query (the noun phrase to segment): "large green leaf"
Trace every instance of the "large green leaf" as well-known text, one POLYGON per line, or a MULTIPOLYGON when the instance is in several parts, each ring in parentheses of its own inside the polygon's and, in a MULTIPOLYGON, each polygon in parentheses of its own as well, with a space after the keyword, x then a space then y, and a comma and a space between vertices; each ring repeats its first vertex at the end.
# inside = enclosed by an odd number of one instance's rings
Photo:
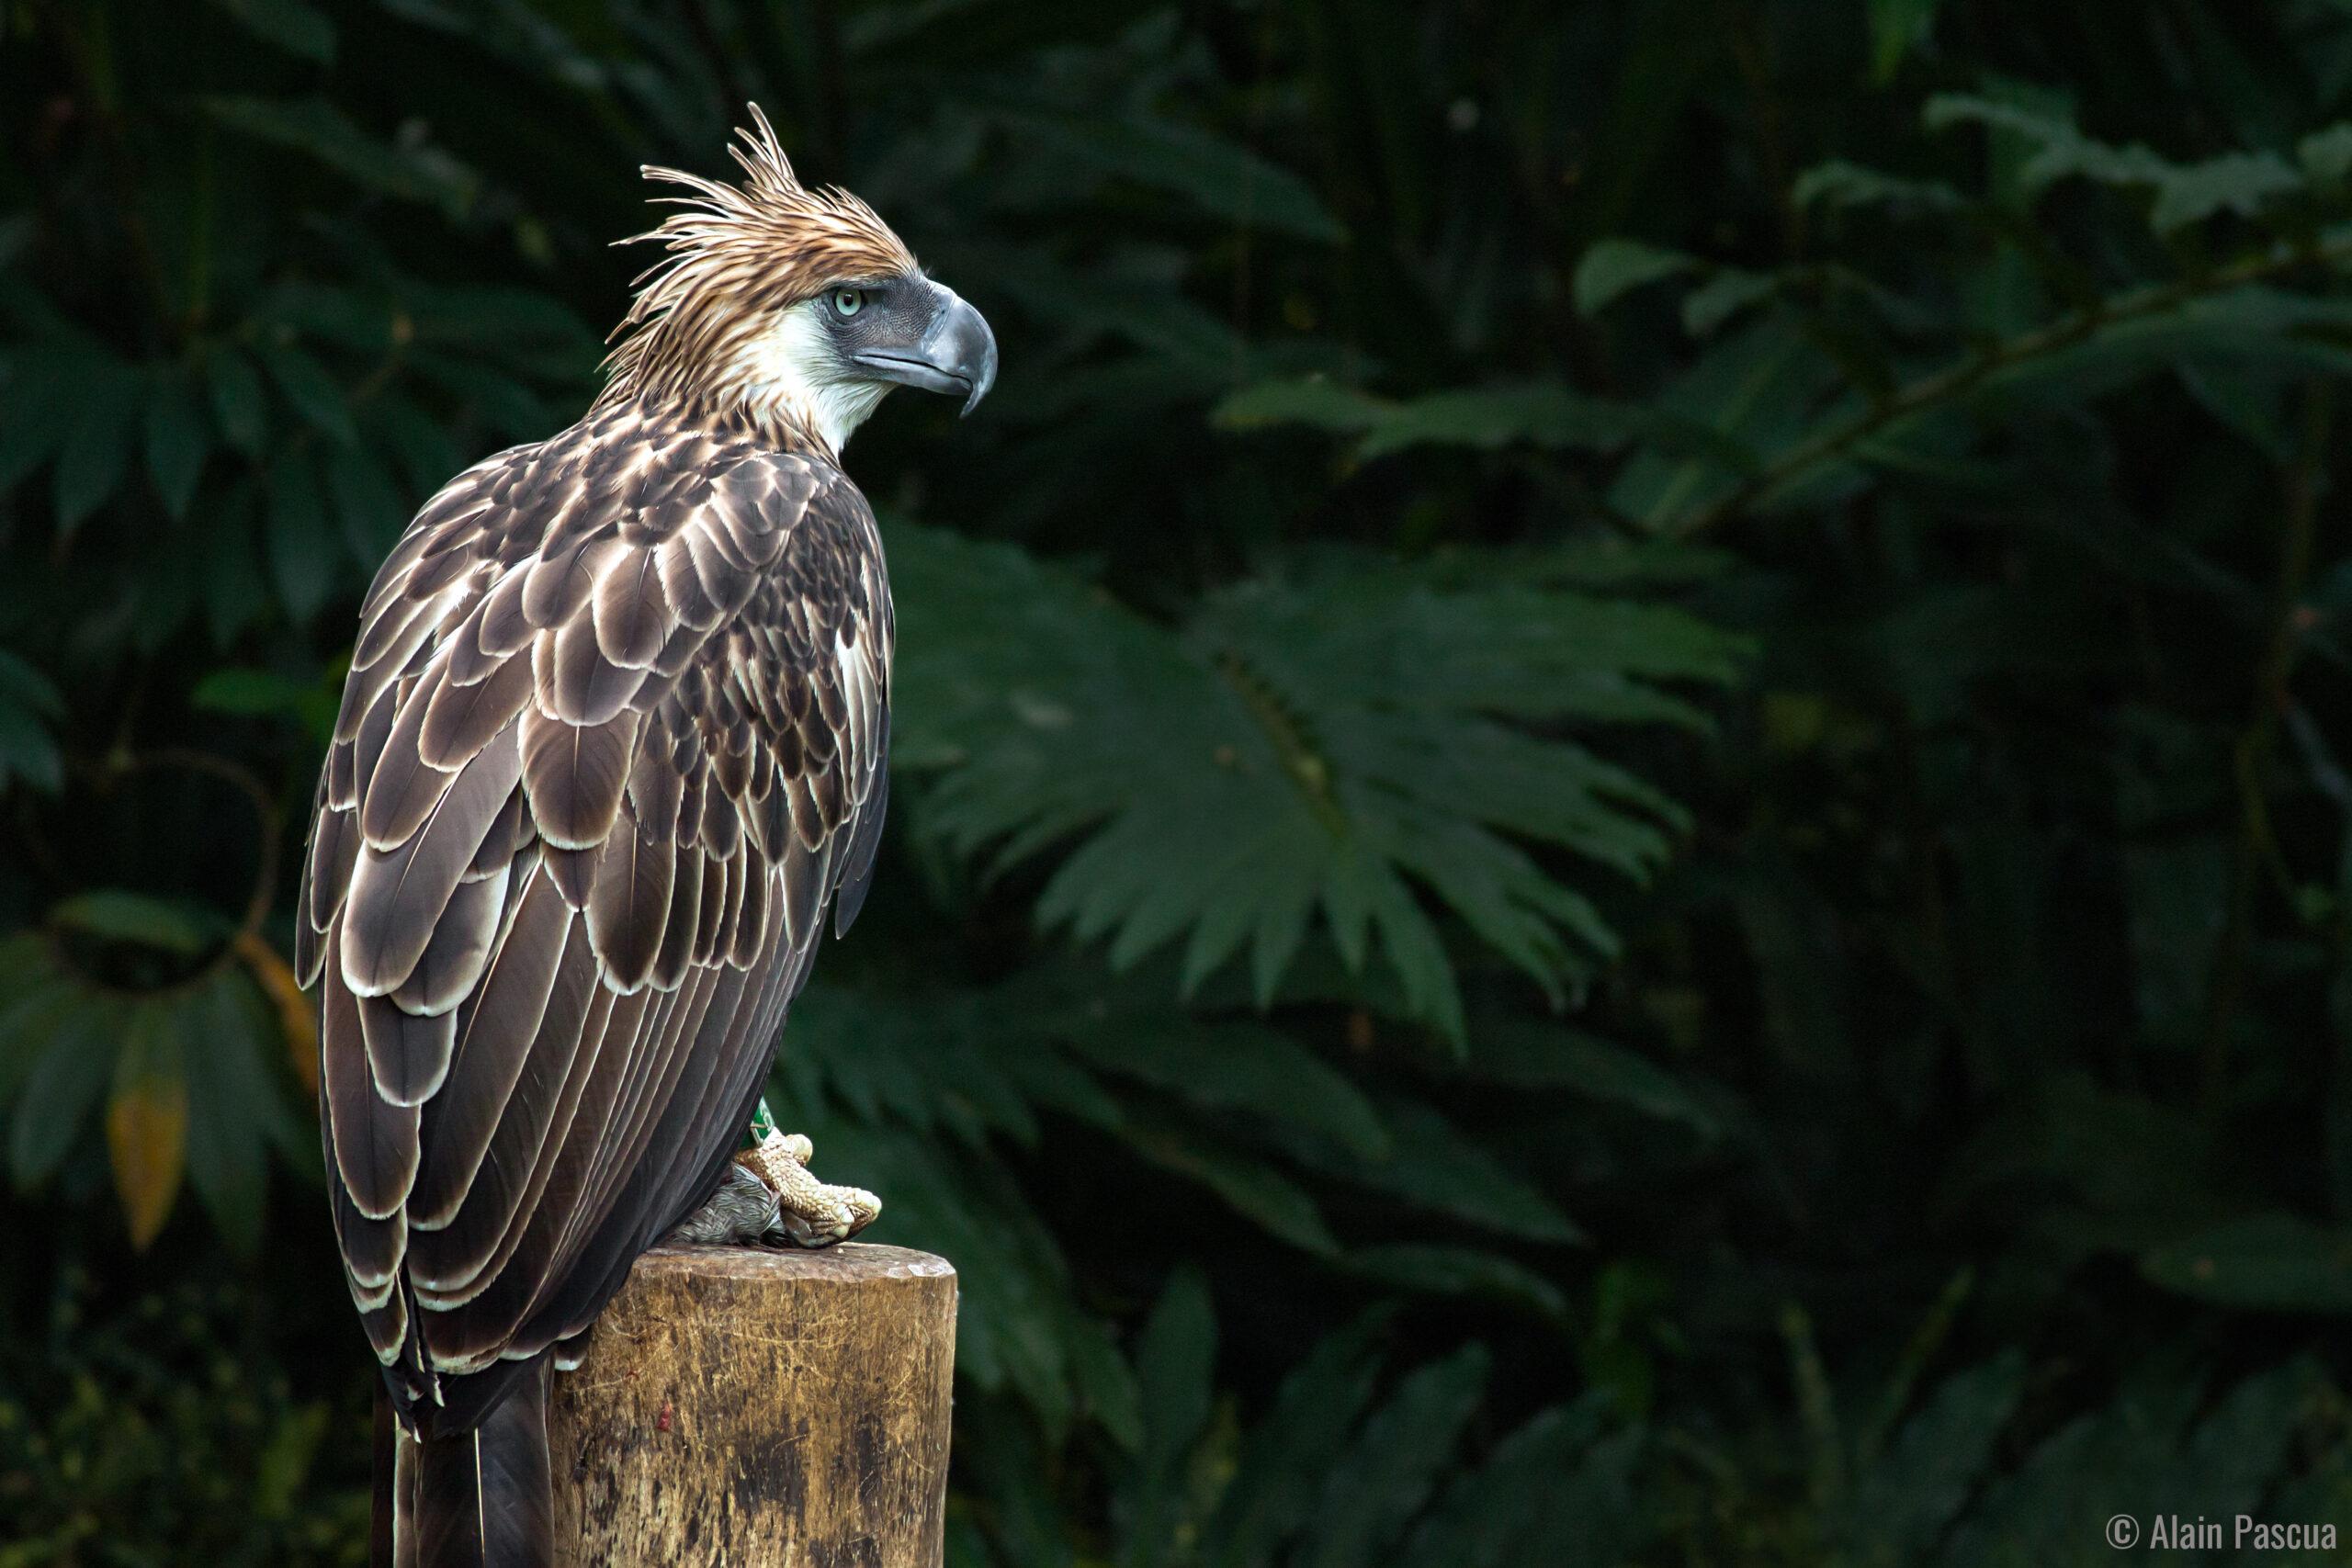
POLYGON ((1465 588, 1403 568, 1343 557, 1288 580, 1247 583, 1210 600, 1180 635, 1152 624, 1016 551, 901 525, 891 547, 901 607, 898 757, 927 782, 919 800, 930 828, 959 850, 1011 863, 1076 840, 1045 890, 1038 911, 1087 941, 1105 937, 1119 966, 1183 935, 1187 975, 1204 977, 1247 949, 1261 998, 1272 996, 1317 910, 1351 969, 1362 969, 1376 939, 1417 1013, 1453 1036, 1462 1030, 1453 964, 1423 891, 1556 996, 1617 943, 1589 895, 1546 872, 1521 845, 1553 843, 1637 882, 1665 861, 1680 812, 1662 793, 1557 731, 1580 720, 1688 716, 1666 698, 1672 682, 1724 683, 1737 671, 1739 642, 1674 609, 1500 581, 1465 588))
POLYGON ((295 621, 306 620, 322 607, 334 581, 336 554, 315 467, 305 451, 299 448, 284 453, 270 474, 266 515, 266 553, 277 593, 295 621))
POLYGON ((60 530, 71 533, 112 497, 126 475, 141 410, 141 388, 138 378, 127 369, 116 366, 88 378, 58 455, 54 476, 55 506, 60 530))
POLYGON ((322 63, 331 62, 334 54, 336 32, 329 18, 300 0, 213 0, 220 8, 235 17, 254 34, 288 51, 322 63))
POLYGON ((99 1134, 93 1115, 114 1072, 116 1056, 129 1022, 129 1010, 109 998, 90 996, 69 983, 61 983, 56 1008, 23 1019, 27 1026, 38 1021, 42 1032, 31 1069, 17 1090, 10 1123, 10 1172, 20 1190, 45 1181, 75 1146, 95 1145, 99 1134))
POLYGON ((1144 1416, 1144 1443, 1115 1500, 1126 1548, 1119 1558, 1124 1568, 1157 1568, 1180 1562, 1186 1554, 1179 1535, 1186 1531, 1185 1461, 1210 1417, 1216 1326, 1206 1283, 1197 1269, 1185 1269, 1172 1277, 1145 1325, 1136 1354, 1136 1371, 1144 1416))
POLYGON ((1309 1253, 1329 1256, 1340 1249, 1312 1195, 1273 1166, 1244 1151, 1238 1145, 1158 1117, 1130 1115, 1123 1134, 1129 1146, 1146 1160, 1205 1187, 1262 1230, 1309 1253))
POLYGON ((397 542, 410 516, 411 507, 380 462, 366 447, 356 446, 331 453, 327 464, 328 487, 342 524, 345 541, 354 561, 370 574, 397 542))
POLYGON ((1462 1247, 1403 1243, 1363 1248, 1347 1256, 1347 1267, 1383 1291, 1418 1294, 1487 1298, 1507 1303, 1551 1322, 1563 1323, 1567 1319, 1566 1299, 1559 1287, 1538 1272, 1499 1254, 1462 1247))
POLYGON ((46 675, 15 654, 0 649, 0 788, 18 778, 42 790, 55 791, 62 782, 62 763, 52 728, 64 715, 64 698, 46 675))
POLYGON ((316 357, 301 347, 288 342, 266 345, 256 352, 280 393, 304 420, 340 446, 355 446, 358 438, 351 415, 347 390, 316 357))
POLYGON ((1277 1549, 1313 1517, 1318 1493, 1362 1414, 1371 1405, 1380 1381, 1377 1342, 1387 1325, 1388 1314, 1374 1310, 1323 1339, 1284 1376, 1267 1416, 1243 1442, 1233 1480, 1203 1533, 1202 1560, 1212 1568, 1250 1568, 1274 1560, 1277 1549))
POLYGON ((1376 1191, 1412 1210, 1442 1213, 1489 1230, 1545 1243, 1570 1244, 1584 1241, 1584 1233, 1545 1193, 1515 1173, 1433 1108, 1416 1100, 1391 1099, 1384 1106, 1395 1150, 1385 1159, 1366 1160, 1330 1146, 1301 1128, 1283 1127, 1273 1135, 1299 1159, 1328 1173, 1376 1191))
POLYGON ((1586 315, 1597 314, 1624 295, 1649 283, 1695 269, 1700 265, 1687 254, 1625 239, 1603 239, 1588 248, 1578 262, 1572 285, 1576 307, 1586 315))
POLYGON ((1295 175, 1242 147, 1200 130, 1159 119, 1081 116, 1036 110, 1007 110, 1003 118, 1023 134, 1042 141, 1069 164, 1122 176, 1188 197, 1206 210, 1245 226, 1260 226, 1329 243, 1344 238, 1344 231, 1311 188, 1295 175))
POLYGON ((2152 1280, 2175 1292, 2240 1307, 2289 1312, 2352 1313, 2352 1232, 2324 1228, 2289 1214, 2272 1213, 2234 1221, 2149 1251, 2141 1260, 2142 1271, 2152 1280))
POLYGON ((453 217, 464 210, 473 198, 477 182, 470 173, 444 155, 428 157, 413 150, 391 147, 365 132, 342 110, 324 98, 281 101, 248 96, 218 96, 205 100, 204 108, 215 120, 245 135, 304 153, 368 189, 437 206, 453 217))
POLYGON ((2306 175, 2279 156, 2267 152, 2233 152, 2192 164, 2176 165, 2140 144, 2119 148, 2085 136, 2070 123, 2000 99, 1965 95, 1944 95, 1928 100, 1924 118, 1930 130, 1961 123, 1978 123, 2029 139, 2039 148, 2019 175, 2027 191, 2037 193, 2065 178, 2079 177, 2109 186, 2147 187, 2155 193, 2148 222, 2161 235, 2226 211, 2251 218, 2277 198, 2303 189, 2306 175))
POLYGON ((1379 1560, 1393 1551, 1407 1526, 1438 1485, 1485 1385, 1490 1358, 1475 1343, 1406 1376, 1387 1403, 1369 1418, 1352 1447, 1334 1463, 1324 1490, 1317 1528, 1309 1535, 1297 1560, 1302 1568, 1347 1568, 1379 1560))
POLYGON ((1705 1138, 1723 1134, 1723 1119, 1709 1100, 1669 1071, 1644 1056, 1576 1031, 1516 1021, 1476 1030, 1464 1069, 1483 1081, 1529 1089, 1558 1089, 1624 1105, 1649 1116, 1682 1122, 1705 1138))
POLYGON ((249 716, 284 715, 297 719, 322 750, 331 735, 338 703, 337 689, 321 681, 301 682, 272 671, 232 666, 211 671, 190 692, 190 705, 198 709, 249 716))
POLYGON ((219 945, 225 934, 219 918, 198 905, 121 890, 99 888, 70 896, 51 908, 47 919, 51 926, 98 940, 143 945, 185 958, 198 956, 219 945))
POLYGON ((108 372, 110 363, 106 356, 83 346, 44 345, 15 348, 6 357, 5 388, 9 400, 7 417, 0 420, 0 491, 11 489, 54 455, 75 427, 76 412, 87 386, 108 372))
POLYGON ((263 452, 268 437, 268 404, 261 378, 247 356, 231 348, 216 348, 205 360, 207 389, 214 416, 230 446, 251 457, 263 452))
POLYGON ((282 1090, 266 1064, 277 1051, 277 1027, 242 968, 224 965, 215 970, 186 1001, 183 1032, 188 1061, 187 1168, 189 1180, 217 1228, 236 1252, 252 1258, 262 1246, 268 1147, 298 1146, 309 1141, 292 1126, 282 1090))
POLYGON ((1106 1019, 1064 1032, 1071 1050, 1106 1073, 1142 1079, 1211 1110, 1249 1111, 1269 1122, 1291 1122, 1314 1129, 1365 1158, 1385 1158, 1391 1151, 1390 1135, 1373 1103, 1347 1077, 1282 1032, 1236 1022, 1197 1029, 1147 1017, 1106 1019))
POLYGON ((1995 1444, 2015 1413, 2023 1393, 2022 1359, 2010 1353, 1945 1381, 1897 1435, 1892 1448, 1857 1483, 1849 1507, 1855 1537, 1871 1544, 1878 1561, 1914 1561, 1930 1549, 1939 1535, 1962 1510, 1993 1457, 1995 1444))
POLYGON ((144 451, 149 471, 168 513, 175 519, 185 517, 202 471, 210 442, 210 432, 191 378, 174 371, 156 378, 151 387, 144 412, 144 451))
POLYGON ((1215 422, 1230 429, 1248 429, 1295 422, 1359 436, 1355 455, 1367 460, 1425 444, 1492 449, 1520 444, 1609 452, 1623 446, 1643 424, 1638 412, 1548 381, 1454 389, 1394 402, 1348 389, 1320 378, 1260 383, 1229 394, 1212 413, 1215 422))
POLYGON ((1927 38, 1942 0, 1871 0, 1868 11, 1871 45, 1872 74, 1882 84, 1894 78, 1906 56, 1927 38))
POLYGON ((1632 1474, 1642 1450, 1641 1432, 1608 1430, 1605 1398, 1589 1395, 1576 1404, 1545 1411, 1501 1440, 1482 1465, 1456 1475, 1413 1533, 1403 1560, 1417 1568, 1609 1568, 1639 1532, 1632 1474))

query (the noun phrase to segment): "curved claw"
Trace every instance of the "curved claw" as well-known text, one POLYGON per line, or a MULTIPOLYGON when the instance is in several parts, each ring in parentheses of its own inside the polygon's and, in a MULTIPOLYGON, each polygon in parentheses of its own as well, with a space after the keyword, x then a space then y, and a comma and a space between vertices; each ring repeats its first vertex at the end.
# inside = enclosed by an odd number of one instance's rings
POLYGON ((882 1211, 881 1200, 863 1189, 821 1183, 808 1170, 814 1146, 805 1135, 770 1132, 758 1146, 736 1156, 740 1165, 752 1171, 776 1198, 776 1214, 765 1232, 766 1239, 814 1249, 848 1239, 873 1223, 882 1211))

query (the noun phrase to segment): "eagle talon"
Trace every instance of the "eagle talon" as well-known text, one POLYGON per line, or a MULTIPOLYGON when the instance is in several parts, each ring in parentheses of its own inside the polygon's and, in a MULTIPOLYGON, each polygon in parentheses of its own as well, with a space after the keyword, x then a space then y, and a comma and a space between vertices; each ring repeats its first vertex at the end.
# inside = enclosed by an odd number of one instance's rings
POLYGON ((776 1222, 777 1195, 749 1168, 730 1162, 712 1197, 671 1232, 666 1239, 674 1244, 722 1246, 756 1244, 776 1222))
POLYGON ((829 1185, 817 1180, 808 1168, 814 1153, 812 1142, 802 1134, 786 1134, 770 1130, 756 1147, 737 1154, 736 1168, 748 1169, 775 1198, 775 1213, 762 1237, 772 1244, 817 1248, 844 1241, 872 1223, 882 1210, 879 1198, 859 1188, 829 1185))
POLYGON ((694 1245, 759 1245, 819 1248, 848 1239, 872 1223, 881 1212, 881 1200, 865 1190, 820 1183, 808 1170, 814 1146, 804 1134, 783 1134, 770 1129, 755 1147, 741 1151, 728 1168, 717 1193, 670 1234, 670 1241, 694 1245))

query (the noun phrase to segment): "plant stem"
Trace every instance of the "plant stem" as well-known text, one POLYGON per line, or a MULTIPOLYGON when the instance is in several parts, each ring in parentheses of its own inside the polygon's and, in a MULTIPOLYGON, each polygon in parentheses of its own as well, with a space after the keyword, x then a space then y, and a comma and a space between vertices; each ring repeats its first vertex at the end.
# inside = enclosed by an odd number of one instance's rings
POLYGON ((1317 816, 1337 838, 1347 835, 1347 818, 1331 793, 1329 764, 1312 745, 1297 719, 1266 681, 1238 654, 1228 650, 1218 654, 1212 662, 1270 739, 1288 776, 1299 789, 1317 816))
POLYGON ((2226 1087, 2231 1026, 2243 988, 2261 870, 2273 849, 2266 789, 2292 675, 2303 641, 2301 598, 2312 570, 2319 496, 2324 489, 2325 455, 2334 403, 2331 383, 2316 379, 2306 392, 2302 434, 2295 459, 2283 477, 2283 530, 2267 641, 2258 667, 2248 717, 2234 749, 2233 766, 2242 816, 2230 869, 2224 924, 2211 963, 2201 1029, 2202 1076, 2208 1106, 2218 1108, 2226 1087))

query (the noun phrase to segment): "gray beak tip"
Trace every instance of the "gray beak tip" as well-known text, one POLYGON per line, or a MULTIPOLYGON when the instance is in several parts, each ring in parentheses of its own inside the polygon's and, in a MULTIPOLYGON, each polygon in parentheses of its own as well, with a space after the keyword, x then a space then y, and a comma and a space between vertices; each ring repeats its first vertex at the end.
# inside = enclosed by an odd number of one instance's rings
POLYGON ((998 352, 993 333, 984 317, 967 303, 958 299, 957 304, 967 319, 960 323, 964 330, 962 334, 968 347, 965 358, 966 372, 970 378, 971 389, 959 412, 959 417, 967 417, 992 388, 998 369, 998 352))

